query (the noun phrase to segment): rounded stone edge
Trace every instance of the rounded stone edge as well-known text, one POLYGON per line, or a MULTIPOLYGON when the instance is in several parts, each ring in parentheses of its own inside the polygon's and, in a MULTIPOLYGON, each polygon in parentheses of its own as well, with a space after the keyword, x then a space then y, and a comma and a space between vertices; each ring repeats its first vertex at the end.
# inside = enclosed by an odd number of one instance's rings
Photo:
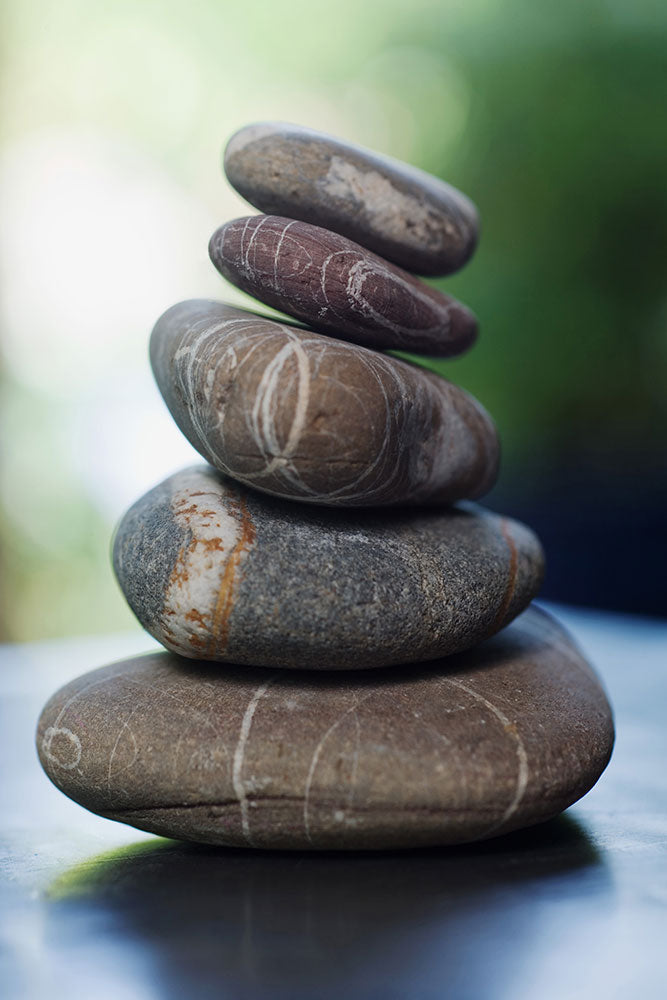
MULTIPOLYGON (((491 526, 492 534, 506 546, 508 563, 503 595, 490 622, 477 627, 477 638, 473 641, 464 629, 442 638, 436 651, 409 652, 407 645, 402 654, 376 661, 367 652, 343 650, 338 652, 341 662, 321 662, 319 649, 308 647, 307 656, 296 663, 282 661, 276 654, 256 664, 246 652, 238 659, 217 650, 216 635, 208 636, 212 647, 204 656, 201 648, 175 643, 163 620, 165 594, 179 556, 196 537, 191 528, 180 528, 171 506, 172 498, 183 478, 193 474, 205 475, 224 494, 230 492, 262 510, 264 526, 280 522, 286 514, 292 522, 301 519, 292 502, 257 493, 208 465, 183 468, 155 486, 131 505, 118 522, 113 536, 112 565, 121 592, 143 628, 166 649, 188 659, 282 670, 302 670, 312 674, 331 671, 341 674, 373 671, 435 661, 464 652, 495 635, 524 611, 538 594, 544 574, 544 550, 536 533, 522 523, 469 502, 461 502, 455 509, 491 526), (354 667, 348 666, 351 654, 358 658, 354 667)), ((341 517, 357 525, 359 508, 339 512, 334 507, 333 524, 340 524, 341 517)), ((309 522, 327 520, 327 510, 311 506, 302 518, 309 522)), ((403 522, 401 518, 393 530, 400 531, 403 522)), ((261 630, 261 620, 253 626, 261 630)), ((327 525, 325 535, 331 534, 327 525)), ((235 585, 242 586, 242 578, 235 585)))
POLYGON ((441 254, 437 256, 426 251, 419 252, 416 248, 406 253, 404 244, 371 239, 368 243, 355 234, 358 230, 336 229, 335 220, 328 214, 326 221, 318 221, 313 212, 303 216, 303 221, 319 224, 348 236, 411 273, 431 277, 442 277, 460 271, 470 260, 478 247, 481 227, 478 209, 472 200, 459 189, 438 177, 388 154, 383 154, 364 146, 309 127, 287 122, 273 121, 259 121, 243 126, 232 133, 222 150, 222 170, 230 185, 249 204, 263 211, 268 203, 252 200, 242 174, 238 175, 232 161, 253 143, 279 136, 280 132, 288 133, 292 141, 314 139, 355 155, 383 174, 389 172, 403 185, 413 188, 419 184, 431 199, 449 202, 451 212, 459 216, 458 224, 467 230, 464 245, 454 256, 441 254))
MULTIPOLYGON (((171 372, 172 364, 171 353, 178 355, 177 341, 190 334, 199 323, 210 324, 215 313, 224 310, 307 337, 318 339, 365 359, 376 359, 399 376, 403 373, 410 379, 427 384, 434 411, 446 405, 464 425, 468 436, 476 440, 476 460, 438 484, 438 477, 417 477, 421 480, 398 499, 388 498, 377 489, 374 496, 357 498, 312 496, 261 484, 253 477, 252 487, 262 494, 318 507, 372 509, 397 508, 404 505, 431 507, 482 497, 494 484, 498 474, 500 461, 500 444, 496 424, 482 403, 457 384, 405 357, 382 353, 365 346, 329 337, 299 324, 241 309, 216 300, 194 299, 179 302, 163 312, 154 325, 150 339, 150 360, 156 384, 174 421, 196 451, 220 472, 246 485, 248 480, 233 469, 196 426, 192 412, 200 404, 177 388, 171 372), (446 397, 453 393, 459 403, 444 402, 433 397, 446 397)), ((436 467, 437 436, 431 435, 413 441, 414 462, 417 466, 430 465, 436 467)), ((413 433, 408 428, 414 425, 413 414, 419 416, 419 406, 397 426, 401 434, 413 433)), ((378 452, 370 450, 370 439, 364 456, 370 464, 375 461, 378 452)), ((381 392, 373 402, 376 408, 383 405, 381 392)))
MULTIPOLYGON (((341 232, 307 221, 269 213, 254 216, 240 216, 224 222, 212 233, 208 243, 208 253, 211 262, 222 278, 266 307, 274 309, 288 317, 288 322, 301 324, 315 332, 376 351, 397 351, 441 359, 459 358, 472 349, 479 338, 479 320, 469 306, 434 285, 429 285, 403 266, 384 258, 377 252, 341 232), (391 321, 366 323, 364 308, 356 304, 353 310, 346 301, 339 310, 324 307, 308 294, 309 307, 304 307, 301 286, 277 289, 275 278, 267 283, 265 270, 257 270, 229 259, 222 250, 229 235, 236 241, 239 227, 250 228, 249 244, 265 223, 274 227, 278 224, 304 226, 300 232, 296 230, 297 238, 314 241, 320 233, 322 245, 332 239, 346 244, 345 253, 357 254, 366 267, 375 269, 373 273, 396 287, 408 288, 415 301, 430 299, 432 310, 440 316, 441 329, 438 335, 416 332, 401 336, 391 329, 391 321)), ((330 248, 332 257, 344 251, 330 248)))
MULTIPOLYGON (((566 799, 560 799, 551 812, 542 810, 534 816, 500 825, 478 836, 448 840, 441 837, 431 838, 428 833, 422 838, 409 834, 405 842, 395 838, 382 842, 376 841, 372 844, 289 844, 266 847, 245 842, 202 835, 195 838, 183 837, 184 841, 210 844, 222 847, 243 847, 258 850, 364 852, 374 852, 455 846, 494 839, 516 831, 545 823, 559 815, 590 791, 601 778, 612 756, 615 743, 614 713, 604 684, 577 642, 559 620, 540 607, 532 605, 526 612, 531 627, 540 634, 544 642, 576 656, 578 668, 583 668, 597 689, 606 712, 606 724, 596 747, 597 759, 593 774, 574 787, 566 799)), ((210 810, 211 805, 174 806, 107 810, 88 805, 74 796, 74 789, 65 790, 47 767, 43 745, 51 727, 46 725, 48 714, 61 703, 66 707, 70 700, 69 693, 77 691, 81 680, 89 680, 87 687, 94 686, 96 677, 100 682, 119 665, 169 655, 164 653, 148 653, 113 662, 76 678, 59 688, 46 702, 39 715, 35 733, 36 750, 41 766, 50 782, 71 800, 99 816, 127 824, 144 831, 163 836, 175 837, 173 818, 165 826, 164 817, 168 811, 174 816, 180 811, 186 824, 190 824, 194 812, 198 809, 210 810)), ((214 808, 233 808, 238 812, 238 802, 233 801, 214 808)), ((64 769, 69 773, 77 767, 75 761, 64 769)), ((387 668, 388 672, 401 671, 399 667, 387 668)), ((544 806, 544 797, 540 797, 540 806, 544 806)))

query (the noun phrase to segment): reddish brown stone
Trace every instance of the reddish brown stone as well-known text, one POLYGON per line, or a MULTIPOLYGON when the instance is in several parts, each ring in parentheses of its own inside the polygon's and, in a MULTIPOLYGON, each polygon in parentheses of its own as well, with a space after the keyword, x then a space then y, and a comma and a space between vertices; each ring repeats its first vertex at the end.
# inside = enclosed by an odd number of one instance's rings
POLYGON ((466 307, 342 236, 322 228, 285 218, 264 215, 238 219, 222 225, 212 237, 209 248, 211 259, 220 273, 235 285, 265 303, 305 322, 314 328, 373 348, 401 350, 443 356, 459 354, 468 349, 476 337, 477 327, 475 317, 466 307))
POLYGON ((494 485, 500 451, 495 426, 482 406, 463 390, 426 370, 380 353, 206 300, 191 300, 172 307, 158 321, 151 337, 151 360, 156 380, 175 420, 196 449, 222 472, 255 488, 281 497, 334 506, 365 506, 413 503, 440 503, 480 496, 494 485))

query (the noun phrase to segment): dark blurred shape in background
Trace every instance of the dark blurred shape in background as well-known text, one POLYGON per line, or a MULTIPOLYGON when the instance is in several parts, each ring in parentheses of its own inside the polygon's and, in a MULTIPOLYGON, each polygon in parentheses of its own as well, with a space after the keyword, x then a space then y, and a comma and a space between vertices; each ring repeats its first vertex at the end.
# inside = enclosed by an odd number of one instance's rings
POLYGON ((515 0, 340 3, 317 11, 302 2, 97 4, 7 0, 3 38, 6 60, 1 146, 4 303, 0 341, 5 356, 2 509, 5 637, 23 638, 130 626, 131 620, 114 588, 107 560, 109 531, 126 503, 189 458, 150 382, 144 347, 154 318, 177 299, 202 295, 243 301, 220 283, 205 259, 208 236, 226 218, 246 213, 220 177, 219 148, 233 129, 258 118, 282 118, 332 131, 408 160, 449 180, 469 194, 480 207, 483 233, 478 253, 464 272, 438 283, 471 305, 480 316, 482 336, 469 356, 433 366, 476 394, 498 421, 504 448, 503 474, 488 504, 527 521, 542 537, 549 561, 544 596, 561 601, 659 615, 667 614, 666 563, 667 261, 667 6, 648 0, 561 0, 556 6, 515 0))
MULTIPOLYGON (((667 614, 667 589, 663 581, 667 555, 667 130, 659 125, 667 87, 667 6, 653 5, 653 21, 641 14, 649 5, 566 2, 538 12, 523 0, 502 4, 487 37, 476 37, 458 49, 463 77, 473 82, 468 122, 450 174, 479 202, 485 231, 476 263, 448 286, 479 310, 483 333, 478 353, 446 369, 480 395, 498 419, 505 446, 505 467, 489 504, 527 520, 542 537, 549 557, 544 597, 620 610, 667 614)), ((445 46, 445 31, 430 40, 434 51, 445 46)))

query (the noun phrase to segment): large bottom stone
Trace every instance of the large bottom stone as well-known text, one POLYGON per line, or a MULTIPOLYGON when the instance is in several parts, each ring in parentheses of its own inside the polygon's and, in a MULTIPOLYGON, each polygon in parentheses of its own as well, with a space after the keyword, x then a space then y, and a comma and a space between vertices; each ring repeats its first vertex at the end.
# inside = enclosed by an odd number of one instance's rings
POLYGON ((392 668, 369 673, 315 674, 272 669, 237 668, 186 660, 165 652, 123 661, 83 676, 60 690, 47 704, 39 722, 37 738, 40 759, 49 777, 63 792, 95 813, 165 836, 227 846, 294 849, 372 849, 445 845, 487 838, 553 817, 589 790, 608 763, 613 743, 612 712, 597 678, 565 631, 546 614, 531 608, 503 632, 469 652, 416 668, 392 668))

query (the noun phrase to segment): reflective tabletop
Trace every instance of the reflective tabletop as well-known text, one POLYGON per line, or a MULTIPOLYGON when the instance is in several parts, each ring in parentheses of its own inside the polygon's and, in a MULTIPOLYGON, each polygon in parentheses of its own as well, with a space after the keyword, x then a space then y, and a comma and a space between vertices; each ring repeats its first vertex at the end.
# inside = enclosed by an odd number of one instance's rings
POLYGON ((667 648, 667 623, 553 608, 597 667, 615 708, 618 741, 611 764, 592 792, 560 818, 544 825, 481 844, 454 849, 371 854, 304 854, 204 848, 156 838, 89 814, 59 793, 42 774, 33 746, 34 726, 43 701, 62 683, 105 662, 152 648, 150 640, 138 635, 0 648, 1 771, 0 800, 2 891, 0 898, 0 996, 12 999, 56 997, 141 1000, 151 998, 362 998, 370 1000, 458 998, 661 998, 667 996, 667 648))

